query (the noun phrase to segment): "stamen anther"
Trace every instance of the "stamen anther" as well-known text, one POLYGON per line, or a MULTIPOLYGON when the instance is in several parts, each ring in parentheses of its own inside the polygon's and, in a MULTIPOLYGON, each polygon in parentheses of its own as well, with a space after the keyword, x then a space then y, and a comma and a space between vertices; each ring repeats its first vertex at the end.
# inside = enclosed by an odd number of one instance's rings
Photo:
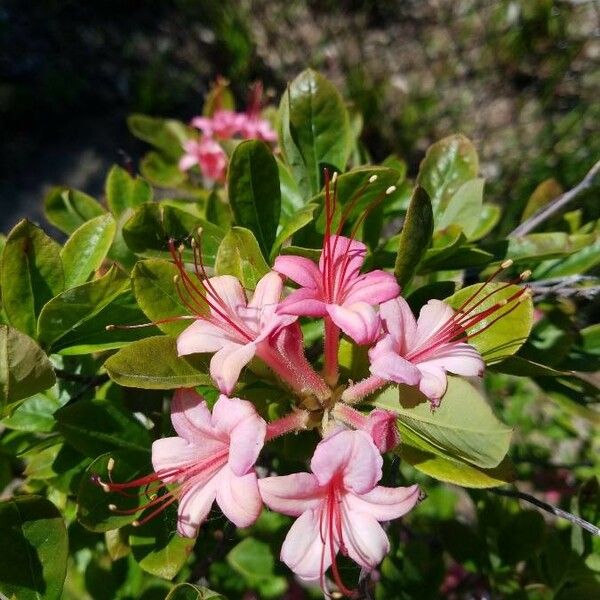
POLYGON ((378 175, 375 174, 371 176, 368 181, 370 182, 368 183, 373 183, 377 180, 378 176, 378 175))
POLYGON ((532 274, 531 270, 527 269, 522 273, 520 275, 520 279, 523 281, 527 280, 531 275, 532 274))
POLYGON ((512 266, 513 262, 513 260, 512 259, 508 259, 504 261, 500 265, 502 269, 507 269, 512 266))
POLYGON ((114 504, 109 504, 108 507, 111 512, 113 512, 117 511, 117 506, 114 504))
POLYGON ((105 328, 106 331, 111 331, 115 329, 115 325, 113 324, 108 324, 110 325, 106 325, 105 328))
POLYGON ((332 176, 331 181, 332 185, 333 184, 337 181, 338 175, 338 173, 339 172, 335 171, 332 176))
POLYGON ((131 523, 131 525, 134 527, 139 527, 141 525, 140 521, 136 520, 131 523))
POLYGON ((110 457, 107 464, 107 470, 110 472, 112 472, 114 468, 115 464, 115 459, 112 457, 110 457))
POLYGON ((388 187, 385 192, 386 195, 390 195, 397 190, 396 186, 392 185, 393 186, 388 187))

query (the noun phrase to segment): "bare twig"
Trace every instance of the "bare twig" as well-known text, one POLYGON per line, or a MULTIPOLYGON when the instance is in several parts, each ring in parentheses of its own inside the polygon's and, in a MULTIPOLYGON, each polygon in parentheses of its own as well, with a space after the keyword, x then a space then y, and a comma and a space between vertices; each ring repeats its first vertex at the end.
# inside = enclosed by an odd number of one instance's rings
POLYGON ((555 516, 566 520, 589 532, 593 535, 600 537, 600 528, 592 524, 578 516, 547 503, 529 494, 517 491, 505 490, 494 488, 487 490, 497 495, 507 497, 519 499, 528 502, 549 513, 555 516))
POLYGON ((598 283, 598 278, 592 276, 578 275, 569 276, 553 278, 531 282, 529 287, 536 298, 538 300, 548 297, 581 297, 589 299, 593 299, 596 295, 600 293, 600 285, 579 285, 587 283, 589 284, 598 283))
POLYGON ((547 205, 536 212, 529 218, 514 229, 509 235, 509 237, 520 237, 528 233, 564 207, 582 192, 592 186, 595 176, 600 170, 600 160, 593 165, 593 166, 579 184, 570 190, 562 194, 547 205))

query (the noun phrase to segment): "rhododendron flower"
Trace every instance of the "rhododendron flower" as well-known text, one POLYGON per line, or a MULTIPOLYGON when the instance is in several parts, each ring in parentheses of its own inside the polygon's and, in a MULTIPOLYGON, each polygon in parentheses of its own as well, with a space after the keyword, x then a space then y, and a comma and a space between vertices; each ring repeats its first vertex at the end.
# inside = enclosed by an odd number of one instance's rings
POLYGON ((249 113, 241 113, 238 125, 241 137, 245 139, 258 139, 267 142, 275 142, 277 139, 277 134, 273 129, 269 121, 260 117, 259 113, 249 113))
POLYGON ((173 502, 178 500, 178 532, 185 537, 195 537, 199 527, 206 518, 215 500, 227 518, 239 527, 248 527, 258 518, 262 507, 254 465, 265 441, 267 425, 249 401, 220 396, 211 413, 202 397, 193 390, 181 389, 175 393, 171 407, 171 420, 177 436, 160 439, 154 442, 152 448, 152 461, 155 472, 149 476, 125 483, 99 482, 106 491, 122 492, 128 488, 147 486, 160 482, 159 489, 169 486, 169 491, 150 500, 147 505, 128 511, 119 511, 113 507, 116 512, 137 512, 144 508, 155 507, 154 511, 135 525, 139 525, 153 517, 173 502))
POLYGON ((185 153, 179 161, 179 169, 183 171, 188 170, 194 166, 198 165, 204 177, 213 181, 224 182, 227 164, 227 157, 224 151, 218 143, 209 137, 203 137, 199 140, 188 140, 183 143, 185 153))
POLYGON ((384 304, 379 308, 384 327, 387 333, 369 353, 371 364, 370 370, 374 375, 389 381, 416 386, 436 405, 445 392, 447 385, 447 372, 465 376, 481 376, 484 368, 484 362, 478 351, 471 345, 461 340, 465 337, 465 331, 454 310, 441 300, 430 300, 421 310, 417 321, 414 316, 407 302, 399 297, 384 304))
POLYGON ((220 109, 215 111, 211 117, 203 116, 199 116, 192 119, 191 125, 201 130, 204 135, 210 137, 214 137, 222 139, 229 139, 235 136, 240 130, 241 123, 240 114, 230 110, 220 109))
POLYGON ((338 402, 334 407, 332 413, 335 418, 341 422, 354 428, 362 430, 368 433, 371 437, 376 446, 381 453, 385 453, 396 447, 400 442, 400 435, 396 424, 397 420, 397 415, 391 411, 380 409, 373 410, 367 415, 342 402, 338 402))
POLYGON ((281 559, 301 578, 308 581, 319 581, 324 589, 324 572, 331 566, 335 582, 342 593, 353 595, 342 583, 336 564, 336 554, 342 552, 368 571, 375 568, 389 550, 389 541, 379 522, 397 518, 408 512, 419 500, 418 486, 391 488, 376 485, 382 476, 382 458, 369 435, 365 431, 338 430, 318 444, 311 461, 311 473, 300 473, 284 476, 269 477, 259 481, 263 502, 272 509, 287 515, 299 517, 288 532, 281 551, 281 559))

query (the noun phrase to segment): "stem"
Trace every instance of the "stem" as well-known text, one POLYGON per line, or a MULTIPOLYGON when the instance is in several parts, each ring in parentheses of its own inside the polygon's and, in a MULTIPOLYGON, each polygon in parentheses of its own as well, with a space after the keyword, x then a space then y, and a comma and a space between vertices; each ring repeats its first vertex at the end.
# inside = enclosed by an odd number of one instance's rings
POLYGON ((341 397, 342 401, 348 404, 356 404, 366 397, 384 386, 390 383, 390 382, 375 375, 372 375, 359 382, 349 386, 343 393, 341 397))
POLYGON ((340 328, 332 322, 331 316, 324 317, 325 330, 324 353, 324 377, 326 382, 332 387, 336 385, 339 377, 338 359, 340 328))
POLYGON ((332 411, 335 418, 346 424, 351 426, 355 429, 365 429, 368 422, 368 417, 364 415, 359 411, 344 403, 336 403, 332 411))
POLYGON ((294 410, 293 412, 281 418, 267 424, 267 431, 265 441, 270 441, 285 434, 306 429, 309 421, 310 416, 308 412, 304 410, 294 410))
POLYGON ((600 528, 592 524, 578 516, 547 503, 529 494, 517 491, 495 489, 491 487, 488 491, 497 495, 507 497, 519 499, 526 501, 555 516, 566 520, 574 524, 596 536, 600 536, 600 528))
POLYGON ((562 194, 547 205, 539 210, 513 230, 508 237, 520 237, 528 233, 568 204, 572 200, 582 192, 592 186, 594 178, 600 170, 600 161, 598 161, 592 167, 580 183, 570 190, 562 194))

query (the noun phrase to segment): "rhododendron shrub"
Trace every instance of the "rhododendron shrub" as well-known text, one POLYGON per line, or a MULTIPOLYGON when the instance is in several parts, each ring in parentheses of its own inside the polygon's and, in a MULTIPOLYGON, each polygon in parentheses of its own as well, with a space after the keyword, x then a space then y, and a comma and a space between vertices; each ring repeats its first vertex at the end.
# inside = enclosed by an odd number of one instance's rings
POLYGON ((583 318, 593 291, 593 275, 580 277, 598 263, 597 225, 582 208, 550 223, 538 219, 535 231, 501 236, 501 207, 485 199, 475 145, 460 133, 432 144, 411 179, 400 157, 390 157, 381 165, 364 162, 360 133, 338 91, 322 76, 308 69, 283 92, 277 113, 263 104, 261 85, 254 86, 246 110, 236 111, 225 81, 217 82, 203 111, 189 123, 132 115, 131 132, 154 146, 140 163, 140 174, 117 166, 110 169, 101 201, 74 189, 54 188, 45 198, 46 219, 68 237, 62 246, 36 224, 23 219, 2 241, 1 281, 0 478, 4 490, 0 508, 0 593, 11 598, 157 597, 180 598, 458 598, 460 593, 513 598, 597 596, 597 481, 585 478, 597 467, 597 454, 561 474, 560 484, 551 485, 550 470, 531 471, 554 446, 541 441, 547 427, 555 439, 574 438, 582 452, 593 447, 592 426, 598 423, 594 378, 584 374, 597 368, 599 330, 583 318), (555 299, 564 276, 575 291, 555 299), (537 509, 563 520, 546 523, 537 509))

